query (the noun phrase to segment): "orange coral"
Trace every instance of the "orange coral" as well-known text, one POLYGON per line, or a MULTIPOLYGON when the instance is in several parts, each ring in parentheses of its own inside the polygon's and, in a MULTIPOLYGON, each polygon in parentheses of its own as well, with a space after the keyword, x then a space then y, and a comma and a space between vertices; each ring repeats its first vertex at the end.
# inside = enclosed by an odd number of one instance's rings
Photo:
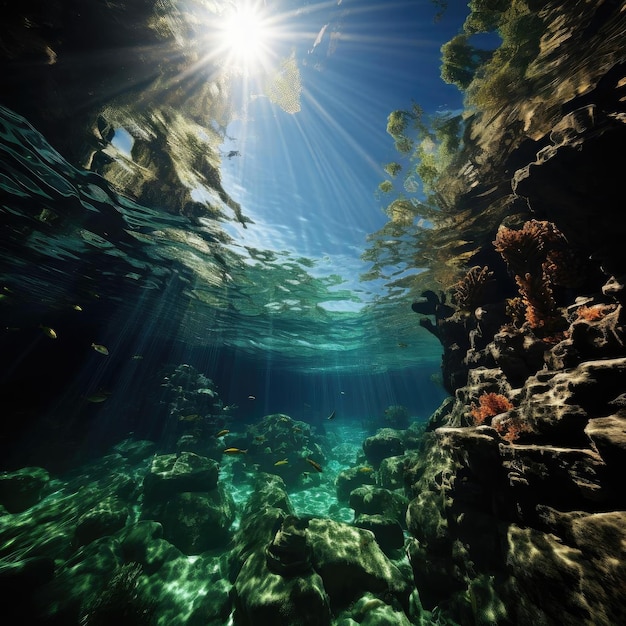
POLYGON ((518 415, 509 415, 506 419, 496 422, 494 426, 496 430, 502 438, 512 443, 519 438, 522 433, 532 432, 532 429, 528 422, 518 415))
POLYGON ((512 403, 504 395, 491 392, 482 394, 478 399, 478 405, 473 404, 473 407, 470 413, 476 426, 484 423, 486 419, 508 411, 513 408, 512 403))
POLYGON ((614 305, 597 304, 590 306, 581 306, 576 310, 577 318, 582 320, 591 321, 597 321, 604 318, 609 313, 615 309, 614 305))
POLYGON ((558 282, 554 279, 564 273, 560 265, 568 257, 563 252, 566 245, 566 239, 553 223, 545 221, 529 220, 518 231, 502 225, 498 230, 494 244, 495 249, 499 252, 514 275, 525 310, 525 320, 533 330, 539 330, 544 334, 552 334, 560 329, 564 321, 557 308, 553 294, 552 285, 558 282))

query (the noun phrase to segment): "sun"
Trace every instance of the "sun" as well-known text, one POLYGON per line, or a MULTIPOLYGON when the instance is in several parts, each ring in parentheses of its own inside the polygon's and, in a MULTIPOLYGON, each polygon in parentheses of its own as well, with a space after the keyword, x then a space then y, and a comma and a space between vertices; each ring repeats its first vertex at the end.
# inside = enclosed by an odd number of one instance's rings
POLYGON ((226 51, 229 64, 246 73, 260 69, 269 56, 269 47, 272 35, 270 22, 258 5, 250 2, 240 2, 225 15, 220 30, 221 47, 226 51))

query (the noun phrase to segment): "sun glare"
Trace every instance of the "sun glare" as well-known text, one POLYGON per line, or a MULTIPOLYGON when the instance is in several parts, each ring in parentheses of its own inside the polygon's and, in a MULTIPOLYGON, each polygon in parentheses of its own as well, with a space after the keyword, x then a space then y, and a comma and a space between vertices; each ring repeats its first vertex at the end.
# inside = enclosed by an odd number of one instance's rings
POLYGON ((268 47, 270 36, 270 29, 266 18, 256 5, 248 3, 240 3, 229 15, 225 16, 221 34, 222 44, 228 54, 229 62, 242 70, 247 71, 261 66, 268 55, 268 47))

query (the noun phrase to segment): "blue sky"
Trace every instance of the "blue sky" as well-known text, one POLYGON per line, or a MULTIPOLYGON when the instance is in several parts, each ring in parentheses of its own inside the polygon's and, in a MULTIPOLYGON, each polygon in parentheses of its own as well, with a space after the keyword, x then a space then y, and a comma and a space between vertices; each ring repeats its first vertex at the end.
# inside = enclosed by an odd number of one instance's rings
POLYGON ((394 109, 410 107, 413 100, 429 112, 460 109, 462 97, 456 87, 444 83, 440 77, 440 46, 459 31, 469 10, 464 2, 452 0, 442 20, 434 22, 437 9, 429 0, 390 2, 378 0, 337 0, 319 3, 291 2, 267 3, 265 10, 277 22, 275 41, 267 40, 268 52, 276 58, 294 53, 302 82, 301 111, 290 115, 262 96, 261 79, 253 73, 239 78, 241 117, 229 126, 228 133, 234 140, 225 142, 223 151, 238 150, 240 155, 223 161, 222 172, 223 185, 255 222, 246 229, 231 224, 227 228, 238 244, 273 250, 287 250, 303 256, 321 259, 319 272, 335 272, 355 281, 366 267, 358 260, 366 244, 366 236, 381 227, 386 220, 382 208, 393 198, 377 193, 377 185, 384 179, 383 164, 396 159, 392 138, 385 132, 387 116, 394 109))

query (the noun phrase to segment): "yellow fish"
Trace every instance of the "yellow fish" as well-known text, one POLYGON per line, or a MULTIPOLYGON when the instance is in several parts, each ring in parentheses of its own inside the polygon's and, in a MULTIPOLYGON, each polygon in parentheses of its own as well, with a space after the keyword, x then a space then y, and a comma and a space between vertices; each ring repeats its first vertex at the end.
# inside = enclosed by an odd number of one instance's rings
POLYGON ((108 355, 109 353, 108 349, 103 345, 94 343, 92 343, 91 346, 94 350, 104 355, 108 355))
POLYGON ((284 460, 280 460, 275 463, 274 462, 274 466, 280 466, 287 465, 288 463, 288 459, 282 459, 284 460))
POLYGON ((357 471, 364 473, 369 473, 373 471, 373 468, 371 467, 366 466, 359 468, 359 470, 357 471))
POLYGON ((183 421, 190 422, 195 421, 201 419, 201 416, 198 414, 191 414, 186 416, 182 416, 178 417, 179 421, 183 421))
POLYGON ((54 329, 51 328, 46 326, 40 326, 40 327, 48 337, 52 339, 56 339, 58 336, 54 329))
POLYGON ((321 465, 318 463, 309 458, 304 459, 318 472, 322 472, 323 471, 321 465))
POLYGON ((218 438, 224 436, 230 432, 228 429, 223 429, 216 433, 215 437, 218 438))
POLYGON ((223 451, 226 454, 230 454, 234 455, 239 454, 247 454, 248 450, 247 449, 243 450, 238 448, 230 447, 232 448, 228 448, 223 451))
POLYGON ((73 309, 79 312, 81 312, 83 310, 81 306, 76 304, 74 306, 73 304, 73 309))

